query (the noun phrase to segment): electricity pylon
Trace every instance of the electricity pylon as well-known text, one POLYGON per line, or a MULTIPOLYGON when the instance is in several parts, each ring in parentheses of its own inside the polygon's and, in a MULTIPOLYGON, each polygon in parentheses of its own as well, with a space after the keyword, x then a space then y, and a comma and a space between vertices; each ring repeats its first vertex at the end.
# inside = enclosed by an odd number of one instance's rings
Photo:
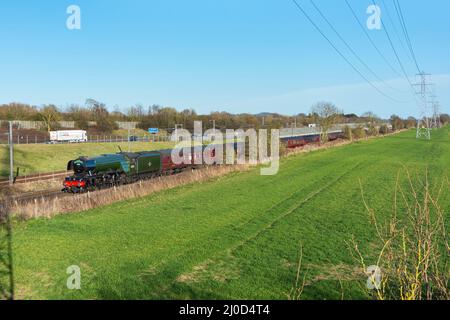
POLYGON ((431 102, 431 108, 433 113, 431 127, 435 129, 440 128, 441 124, 440 125, 440 121, 439 102, 435 99, 438 97, 434 94, 430 96, 431 102))
POLYGON ((426 77, 431 75, 422 72, 416 75, 420 77, 420 82, 413 85, 420 88, 416 93, 419 96, 421 104, 421 109, 417 124, 416 139, 424 138, 430 140, 431 138, 431 126, 428 109, 428 95, 429 91, 428 88, 434 84, 429 83, 426 77))
POLYGON ((434 120, 434 127, 436 128, 440 128, 441 126, 440 115, 439 106, 439 102, 436 101, 433 106, 433 110, 434 114, 433 118, 434 120))

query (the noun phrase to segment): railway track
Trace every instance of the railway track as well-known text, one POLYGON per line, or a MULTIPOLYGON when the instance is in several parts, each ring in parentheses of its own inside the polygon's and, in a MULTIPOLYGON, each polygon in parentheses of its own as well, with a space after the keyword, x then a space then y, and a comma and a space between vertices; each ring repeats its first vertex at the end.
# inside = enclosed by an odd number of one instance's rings
MULTIPOLYGON (((18 194, 12 195, 8 195, 2 199, 0 199, 0 202, 5 201, 22 204, 31 202, 36 201, 42 199, 50 200, 57 197, 59 198, 73 196, 78 193, 65 193, 61 191, 61 188, 58 189, 34 191, 29 191, 18 194)), ((66 172, 62 172, 57 175, 55 173, 54 175, 42 176, 40 177, 45 177, 49 179, 60 177, 64 177, 70 173, 66 172)), ((143 179, 141 180, 135 181, 127 184, 133 185, 148 179, 143 179)), ((110 186, 107 187, 105 186, 100 189, 106 189, 114 187, 110 186)), ((37 175, 36 179, 40 178, 37 175)), ((7 183, 9 181, 2 181, 7 183)), ((172 174, 178 174, 177 172, 172 174)), ((40 180, 45 180, 44 178, 40 180)))
MULTIPOLYGON (((41 199, 50 200, 57 197, 60 198, 74 196, 80 193, 65 193, 61 191, 62 185, 61 188, 36 191, 31 191, 23 192, 19 194, 5 196, 3 199, 0 199, 0 202, 8 201, 9 202, 20 204, 31 203, 29 202, 37 201, 41 199)), ((63 172, 56 175, 57 174, 48 175, 46 179, 56 178, 59 176, 65 176, 71 173, 69 172, 63 172), (47 178, 50 176, 52 178, 47 178)), ((152 178, 138 180, 127 184, 132 185, 139 183, 140 181, 151 180, 157 177, 150 177, 152 178)), ((113 185, 109 186, 104 186, 100 189, 106 189, 113 188, 113 185)), ((184 172, 184 170, 179 172, 173 172, 172 175, 177 174, 184 172)), ((158 177, 165 177, 162 175, 158 177)), ((34 178, 39 178, 38 176, 34 178)))
MULTIPOLYGON (((53 172, 36 174, 27 176, 20 176, 16 178, 15 183, 16 184, 35 182, 45 180, 50 180, 62 178, 66 177, 66 176, 71 174, 71 172, 67 171, 59 171, 57 172, 53 172)), ((7 179, 1 179, 0 182, 0 186, 5 186, 9 185, 9 180, 7 179)))
POLYGON ((40 200, 41 199, 45 199, 47 200, 52 199, 57 197, 61 197, 70 196, 70 194, 62 193, 60 189, 55 189, 53 190, 47 190, 37 191, 23 192, 19 194, 15 195, 10 195, 6 197, 3 201, 9 201, 7 202, 22 204, 40 200))

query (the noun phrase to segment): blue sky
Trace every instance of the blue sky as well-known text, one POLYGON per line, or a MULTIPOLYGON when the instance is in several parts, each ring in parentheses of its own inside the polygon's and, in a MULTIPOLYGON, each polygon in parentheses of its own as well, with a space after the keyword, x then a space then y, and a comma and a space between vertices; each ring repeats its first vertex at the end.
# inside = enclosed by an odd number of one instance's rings
MULTIPOLYGON (((354 64, 384 92, 405 103, 396 103, 382 96, 362 80, 330 46, 312 26, 290 0, 193 0, 189 1, 139 0, 113 0, 32 1, 17 0, 0 2, 0 103, 16 101, 38 105, 50 103, 66 106, 72 103, 83 104, 86 98, 94 98, 106 103, 111 110, 116 106, 124 108, 137 103, 172 106, 178 109, 193 108, 201 114, 212 111, 245 112, 276 112, 287 114, 309 112, 312 104, 322 100, 332 101, 347 112, 361 113, 370 110, 385 118, 394 113, 401 115, 418 115, 419 111, 407 82, 391 70, 370 44, 343 0, 314 0, 319 7, 351 46, 388 85, 379 82, 362 67, 321 19, 308 0, 298 0, 331 39, 354 64), (66 29, 67 7, 73 3, 81 8, 81 30, 66 29)), ((450 2, 446 0, 400 0, 411 40, 421 69, 432 74, 443 112, 449 112, 450 98, 450 2)), ((382 9, 382 16, 408 73, 414 82, 416 70, 409 56, 400 27, 392 0, 385 0, 387 11, 382 0, 378 0, 382 9), (388 15, 392 17, 399 36, 395 33, 388 15)), ((369 34, 396 69, 400 70, 383 30, 370 30, 369 34)), ((372 0, 349 0, 363 24, 369 16, 365 13, 372 0)))

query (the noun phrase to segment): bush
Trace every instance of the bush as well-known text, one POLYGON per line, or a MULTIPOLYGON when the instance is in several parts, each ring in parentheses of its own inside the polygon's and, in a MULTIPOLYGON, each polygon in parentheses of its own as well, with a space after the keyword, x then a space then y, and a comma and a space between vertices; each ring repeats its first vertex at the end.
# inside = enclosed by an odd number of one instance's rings
POLYGON ((379 131, 380 134, 385 135, 389 133, 389 129, 387 125, 381 125, 379 131))
POLYGON ((364 128, 360 127, 359 127, 352 130, 352 134, 353 138, 358 139, 364 138, 366 137, 366 133, 364 128))
POLYGON ((449 244, 447 238, 445 222, 445 208, 440 206, 439 195, 447 191, 446 181, 437 181, 435 186, 432 185, 426 172, 423 179, 414 180, 406 169, 406 181, 401 181, 400 171, 397 177, 392 211, 389 215, 377 213, 374 209, 370 208, 366 200, 361 183, 361 192, 364 204, 377 237, 373 244, 373 248, 377 248, 377 265, 367 268, 364 257, 354 238, 350 243, 351 252, 363 268, 365 272, 369 273, 373 289, 372 293, 375 298, 381 300, 450 300, 450 294, 448 283, 448 252, 449 244), (378 270, 378 280, 375 271, 378 270))
POLYGON ((345 126, 344 129, 344 138, 351 141, 353 140, 353 135, 352 130, 349 126, 345 126))
POLYGON ((371 136, 377 136, 379 133, 378 129, 374 126, 371 126, 368 131, 368 135, 371 136))

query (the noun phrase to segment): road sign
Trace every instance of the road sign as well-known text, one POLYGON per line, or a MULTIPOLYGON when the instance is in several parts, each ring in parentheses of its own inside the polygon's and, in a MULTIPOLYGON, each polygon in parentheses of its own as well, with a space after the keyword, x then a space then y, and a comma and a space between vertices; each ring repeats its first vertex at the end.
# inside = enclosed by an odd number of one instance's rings
POLYGON ((157 128, 148 128, 148 132, 152 134, 157 134, 159 131, 159 129, 157 128))

